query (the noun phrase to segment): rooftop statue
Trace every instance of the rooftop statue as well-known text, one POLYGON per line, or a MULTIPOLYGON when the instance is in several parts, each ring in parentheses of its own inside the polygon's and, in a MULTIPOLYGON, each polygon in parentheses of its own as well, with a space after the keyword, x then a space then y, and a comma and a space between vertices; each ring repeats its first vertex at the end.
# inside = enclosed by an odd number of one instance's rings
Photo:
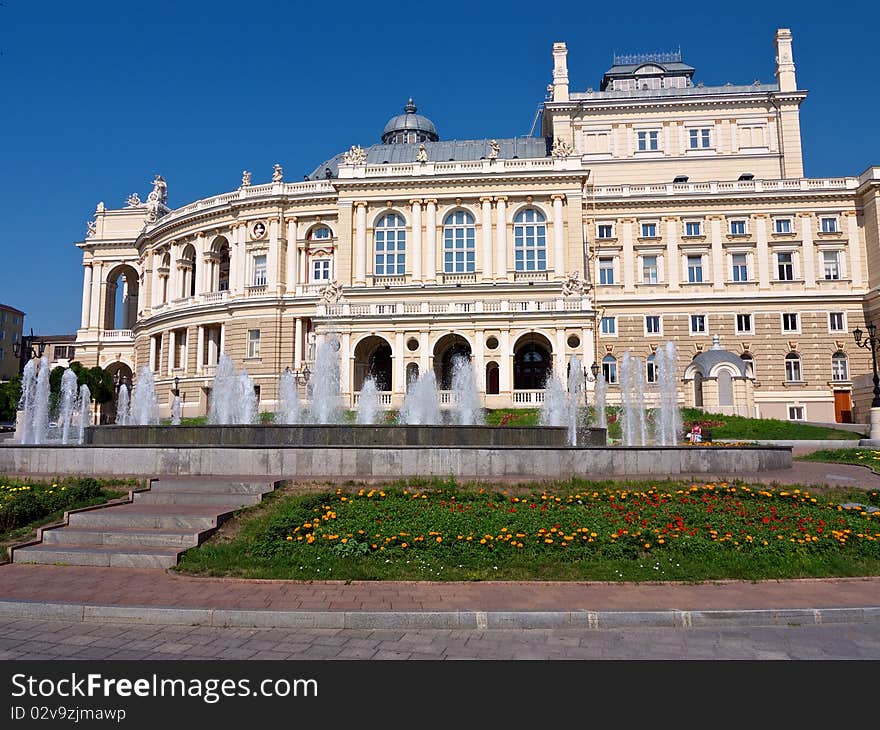
POLYGON ((242 172, 241 187, 247 187, 251 185, 251 173, 246 170, 242 172))
POLYGON ((488 154, 488 159, 492 160, 497 159, 500 152, 500 145, 498 141, 493 139, 488 142, 490 150, 488 154))
POLYGON ((564 297, 577 296, 583 296, 586 292, 588 288, 587 282, 583 279, 577 271, 573 271, 566 274, 566 278, 562 285, 562 293, 564 297))
POLYGON ((424 144, 420 144, 416 157, 416 162, 428 162, 428 154, 424 144))
POLYGON ((272 182, 283 182, 283 170, 280 164, 276 163, 273 169, 272 182))
POLYGON ((362 165, 366 163, 367 157, 366 151, 360 146, 352 145, 348 151, 343 154, 343 159, 346 164, 353 165, 362 165))
POLYGON ((552 149, 552 156, 555 158, 564 158, 572 155, 573 149, 570 143, 561 138, 557 138, 554 143, 552 149))
POLYGON ((136 192, 135 192, 128 196, 127 203, 127 208, 138 208, 143 206, 143 204, 136 192))

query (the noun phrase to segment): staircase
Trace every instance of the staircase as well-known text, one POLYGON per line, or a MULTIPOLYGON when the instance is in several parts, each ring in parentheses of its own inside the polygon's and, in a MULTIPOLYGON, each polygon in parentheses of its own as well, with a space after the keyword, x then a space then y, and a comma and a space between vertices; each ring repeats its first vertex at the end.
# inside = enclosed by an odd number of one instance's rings
POLYGON ((115 567, 164 568, 175 565, 182 552, 200 544, 239 508, 260 503, 263 494, 270 492, 277 486, 274 482, 247 482, 188 478, 152 480, 149 490, 134 493, 132 502, 68 513, 66 525, 42 530, 41 542, 13 549, 13 562, 115 567))

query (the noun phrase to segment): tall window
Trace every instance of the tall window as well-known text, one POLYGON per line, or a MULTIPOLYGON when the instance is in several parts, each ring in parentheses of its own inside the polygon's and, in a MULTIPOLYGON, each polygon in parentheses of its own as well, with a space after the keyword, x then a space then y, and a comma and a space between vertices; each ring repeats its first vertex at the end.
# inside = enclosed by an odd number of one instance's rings
POLYGON ((797 353, 791 352, 785 356, 785 377, 787 382, 802 382, 801 365, 801 361, 799 356, 797 353))
POLYGON ((782 313, 782 332, 797 332, 799 328, 798 323, 798 313, 782 313))
POLYGON ((746 224, 744 220, 735 220, 730 222, 730 235, 746 235, 746 224))
POLYGON ((600 330, 603 335, 616 335, 616 317, 601 317, 600 330))
POLYGON ((839 255, 837 251, 823 251, 823 260, 824 280, 836 280, 840 279, 839 255))
POLYGON ((599 281, 600 285, 610 285, 614 284, 614 259, 611 257, 599 257, 599 281))
POLYGON ((247 330, 247 358, 256 358, 260 357, 260 329, 247 330))
POLYGON ((845 327, 844 312, 829 312, 829 330, 832 332, 840 332, 845 331, 845 327))
POLYGON ((735 282, 746 282, 748 279, 747 254, 743 253, 732 254, 732 280, 735 282))
POLYGON ((639 131, 637 134, 637 149, 640 151, 655 151, 659 149, 659 131, 639 131))
POLYGON ((701 223, 697 221, 695 222, 685 222, 685 236, 695 237, 701 235, 701 223))
POLYGON ((641 226, 641 237, 646 238, 653 238, 657 237, 657 225, 654 223, 642 223, 641 226))
POLYGON ((657 256, 655 255, 642 257, 642 282, 648 284, 656 284, 658 281, 658 273, 657 256))
POLYGON ((701 283, 703 280, 703 275, 702 256, 698 255, 687 255, 687 263, 688 283, 701 283))
POLYGON ((740 356, 745 366, 745 373, 747 377, 754 378, 755 376, 755 369, 754 358, 749 352, 745 352, 740 356))
POLYGON ((837 223, 837 219, 832 217, 822 217, 821 220, 821 232, 826 233, 836 233, 838 230, 837 223))
POLYGON ((256 255, 253 259, 253 273, 252 286, 267 286, 267 255, 256 255))
POLYGON ((702 314, 697 314, 693 315, 690 315, 690 330, 691 334, 701 334, 706 332, 706 317, 702 314))
POLYGON ((793 254, 789 252, 781 252, 777 254, 778 281, 792 281, 794 278, 793 263, 793 254))
POLYGON ((689 145, 690 149, 710 148, 711 144, 711 132, 710 128, 702 128, 698 129, 689 129, 689 145))
POLYGON ((606 355, 602 361, 602 374, 606 383, 617 383, 617 366, 616 359, 611 355, 606 355))
POLYGON ((655 360, 655 355, 653 354, 646 358, 646 381, 649 383, 658 383, 658 369, 655 360))
POLYGON ((447 216, 444 222, 444 272, 449 273, 470 273, 475 271, 475 219, 468 211, 455 211, 447 216))
POLYGON ((753 332, 752 318, 752 314, 736 314, 736 333, 747 334, 753 332))
POLYGON ((599 224, 597 227, 597 237, 601 239, 609 239, 613 237, 613 226, 610 224, 599 224))
POLYGON ((317 283, 322 282, 329 281, 331 277, 330 272, 331 264, 330 259, 324 258, 312 260, 312 280, 317 283))
POLYGON ((786 218, 787 219, 775 219, 775 232, 778 234, 788 234, 792 232, 792 224, 791 220, 786 218))
POLYGON ((662 334, 661 329, 661 317, 658 315, 649 315, 645 317, 645 330, 646 334, 662 334))
POLYGON ((846 354, 842 352, 837 352, 832 357, 832 381, 849 381, 848 368, 848 360, 846 354))
POLYGON ((377 221, 375 229, 375 275, 383 276, 405 275, 405 259, 406 239, 405 222, 402 216, 394 213, 390 213, 383 216, 377 221))
POLYGON ((519 213, 516 217, 514 223, 515 261, 515 270, 520 272, 527 271, 546 271, 546 231, 545 218, 541 212, 532 208, 527 208, 519 213))

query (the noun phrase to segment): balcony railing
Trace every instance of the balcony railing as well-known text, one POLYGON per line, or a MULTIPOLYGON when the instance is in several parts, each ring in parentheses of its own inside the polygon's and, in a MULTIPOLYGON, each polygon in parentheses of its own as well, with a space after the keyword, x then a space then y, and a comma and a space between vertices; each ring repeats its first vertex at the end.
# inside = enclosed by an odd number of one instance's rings
MULTIPOLYGON (((390 392, 379 392, 378 395, 380 406, 392 406, 393 402, 393 394, 390 392)), ((360 392, 355 392, 353 395, 353 404, 356 408, 360 399, 360 392)))
POLYGON ((524 405, 535 404, 539 404, 544 402, 545 391, 543 389, 539 390, 513 390, 513 400, 515 404, 524 405))
POLYGON ((329 304, 317 303, 317 316, 340 317, 355 317, 401 315, 446 315, 517 312, 552 312, 591 311, 591 303, 589 298, 560 298, 554 299, 492 300, 429 302, 408 302, 356 304, 345 303, 329 304))
POLYGON ((663 183, 659 184, 595 186, 592 190, 593 197, 632 197, 645 196, 707 194, 741 192, 766 192, 808 190, 855 190, 859 185, 859 178, 847 177, 845 178, 809 178, 766 180, 715 181, 687 183, 663 183))
POLYGON ((118 329, 114 330, 105 330, 103 334, 103 340, 122 340, 133 339, 134 337, 133 331, 129 329, 118 329))

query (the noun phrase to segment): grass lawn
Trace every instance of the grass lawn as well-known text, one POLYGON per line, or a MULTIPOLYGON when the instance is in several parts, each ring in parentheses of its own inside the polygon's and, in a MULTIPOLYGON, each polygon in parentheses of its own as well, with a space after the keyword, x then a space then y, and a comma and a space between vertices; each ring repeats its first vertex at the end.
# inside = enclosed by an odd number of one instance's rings
POLYGON ((200 547, 185 552, 177 569, 185 573, 279 579, 398 580, 602 580, 606 581, 748 579, 880 575, 880 513, 841 509, 840 502, 851 501, 880 505, 880 494, 858 490, 809 493, 798 489, 776 490, 739 484, 635 483, 625 485, 574 481, 548 487, 493 489, 484 486, 410 482, 302 495, 288 486, 269 496, 263 504, 245 511, 200 547))
POLYGON ((880 473, 880 450, 875 450, 864 448, 843 448, 819 450, 796 458, 796 460, 852 464, 867 467, 875 472, 880 473))
POLYGON ((101 481, 90 478, 73 478, 59 479, 53 482, 44 482, 4 477, 0 476, 0 562, 8 560, 8 546, 34 538, 37 528, 60 521, 65 511, 99 504, 125 495, 128 490, 139 483, 133 480, 101 481))

